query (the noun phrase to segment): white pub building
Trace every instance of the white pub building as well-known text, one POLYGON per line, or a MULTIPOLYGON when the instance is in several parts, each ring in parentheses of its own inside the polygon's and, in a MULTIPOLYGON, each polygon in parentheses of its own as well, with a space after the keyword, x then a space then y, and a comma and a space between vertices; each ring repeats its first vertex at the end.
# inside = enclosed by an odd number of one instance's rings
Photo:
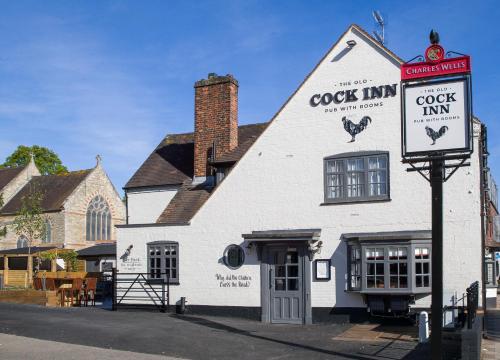
MULTIPOLYGON (((194 133, 167 135, 126 184, 127 224, 118 226, 117 267, 119 273, 144 273, 150 279, 169 277, 171 305, 185 296, 189 313, 234 314, 273 323, 310 323, 318 321, 345 321, 350 318, 369 315, 405 316, 431 306, 431 187, 419 174, 406 172, 408 165, 401 164, 400 58, 377 42, 358 26, 352 25, 329 50, 268 123, 238 125, 238 82, 234 77, 212 75, 195 83, 194 133)), ((481 171, 480 158, 481 124, 474 120, 474 148, 469 167, 460 168, 444 187, 444 305, 448 304, 455 293, 462 294, 471 283, 482 279, 481 171)))

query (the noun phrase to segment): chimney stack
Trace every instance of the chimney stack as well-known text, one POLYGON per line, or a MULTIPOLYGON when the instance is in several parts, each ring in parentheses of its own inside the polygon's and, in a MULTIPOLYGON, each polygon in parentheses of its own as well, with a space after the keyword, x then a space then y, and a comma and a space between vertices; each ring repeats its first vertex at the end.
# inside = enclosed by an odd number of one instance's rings
POLYGON ((236 148, 238 144, 238 121, 237 117, 238 109, 238 82, 232 75, 220 76, 214 73, 210 73, 207 78, 196 82, 194 86, 195 90, 195 120, 194 143, 194 182, 204 182, 208 177, 212 175, 209 171, 208 162, 210 158, 216 158, 236 148), (215 146, 215 154, 212 153, 215 146))

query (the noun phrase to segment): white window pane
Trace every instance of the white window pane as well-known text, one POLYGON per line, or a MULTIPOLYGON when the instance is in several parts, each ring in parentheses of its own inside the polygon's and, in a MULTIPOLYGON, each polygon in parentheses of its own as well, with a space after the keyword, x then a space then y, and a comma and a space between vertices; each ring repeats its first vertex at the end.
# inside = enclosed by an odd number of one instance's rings
POLYGON ((330 173, 334 173, 334 172, 338 173, 343 171, 342 161, 338 160, 334 161, 327 161, 327 172, 330 173))
POLYGON ((377 156, 378 162, 378 168, 385 169, 387 168, 387 160, 386 156, 379 156, 378 158, 377 156))

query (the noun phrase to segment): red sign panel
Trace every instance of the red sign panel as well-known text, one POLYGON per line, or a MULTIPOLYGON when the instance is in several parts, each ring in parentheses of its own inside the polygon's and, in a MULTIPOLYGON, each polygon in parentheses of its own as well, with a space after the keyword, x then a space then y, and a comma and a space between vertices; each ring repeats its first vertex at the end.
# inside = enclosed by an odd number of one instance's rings
POLYGON ((471 71, 470 60, 470 56, 464 56, 449 59, 445 59, 437 63, 419 62, 421 63, 409 63, 401 65, 401 80, 408 80, 440 76, 464 73, 468 73, 471 71))

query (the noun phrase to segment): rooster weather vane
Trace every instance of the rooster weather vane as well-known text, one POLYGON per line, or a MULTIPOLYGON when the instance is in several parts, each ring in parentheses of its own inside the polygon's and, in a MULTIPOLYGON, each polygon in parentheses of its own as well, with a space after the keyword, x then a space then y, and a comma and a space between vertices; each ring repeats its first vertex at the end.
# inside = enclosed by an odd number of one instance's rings
POLYGON ((437 139, 441 138, 446 132, 448 129, 448 127, 447 126, 443 126, 437 131, 436 131, 428 126, 425 127, 425 128, 427 136, 429 136, 433 141, 431 145, 435 145, 437 139))
POLYGON ((354 142, 355 140, 355 136, 363 131, 368 125, 372 121, 370 117, 366 116, 363 117, 358 124, 353 123, 352 121, 348 119, 344 116, 342 119, 343 124, 344 128, 352 137, 350 141, 348 142, 354 142))

